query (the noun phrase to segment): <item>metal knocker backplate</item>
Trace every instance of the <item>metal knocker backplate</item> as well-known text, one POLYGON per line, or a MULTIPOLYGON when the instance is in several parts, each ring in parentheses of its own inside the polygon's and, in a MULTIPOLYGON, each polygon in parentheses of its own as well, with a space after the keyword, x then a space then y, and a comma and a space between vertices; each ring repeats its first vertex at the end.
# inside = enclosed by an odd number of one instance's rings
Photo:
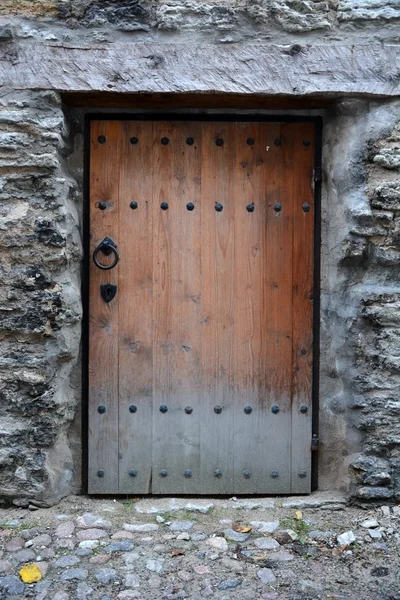
POLYGON ((119 260, 119 255, 117 250, 117 246, 113 240, 109 237, 105 237, 98 245, 94 251, 93 256, 93 260, 95 265, 100 269, 105 270, 109 270, 115 267, 119 260), (110 265, 106 265, 98 261, 98 256, 100 252, 107 256, 114 254, 114 259, 110 265))
POLYGON ((100 291, 102 299, 107 303, 111 302, 114 298, 116 294, 117 290, 117 286, 112 284, 101 284, 100 287, 100 291))

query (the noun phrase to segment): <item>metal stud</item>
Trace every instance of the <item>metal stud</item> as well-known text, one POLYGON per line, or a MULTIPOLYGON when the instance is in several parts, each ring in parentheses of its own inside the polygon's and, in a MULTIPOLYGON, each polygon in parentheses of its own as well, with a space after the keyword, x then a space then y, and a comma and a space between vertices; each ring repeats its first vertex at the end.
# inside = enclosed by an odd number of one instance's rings
POLYGON ((255 141, 253 137, 248 137, 246 141, 249 146, 253 146, 255 143, 255 141))
POLYGON ((186 140, 187 145, 191 145, 190 146, 194 144, 194 139, 192 137, 188 137, 186 140))
POLYGON ((138 144, 138 140, 139 141, 137 137, 132 137, 130 138, 130 142, 133 146, 134 145, 138 144))
POLYGON ((243 471, 243 474, 244 478, 249 479, 251 476, 251 471, 250 471, 246 469, 246 470, 243 471))
POLYGON ((185 413, 187 414, 191 414, 193 412, 193 408, 189 406, 188 405, 185 409, 185 413))
POLYGON ((162 202, 160 205, 161 209, 163 210, 167 210, 168 208, 168 203, 166 202, 162 202))
POLYGON ((308 203, 304 203, 302 206, 302 208, 303 212, 308 213, 310 210, 310 205, 308 203))
POLYGON ((221 478, 222 476, 222 471, 220 469, 216 469, 214 472, 214 476, 217 478, 221 478))
POLYGON ((214 408, 214 412, 217 414, 221 414, 222 412, 222 406, 218 405, 217 404, 214 408))
POLYGON ((282 205, 278 203, 277 202, 274 206, 274 211, 276 212, 280 212, 282 209, 282 205))
POLYGON ((217 143, 215 144, 219 147, 223 146, 224 142, 224 140, 220 138, 217 138, 215 143, 217 143))
POLYGON ((303 146, 305 147, 309 147, 311 145, 311 141, 309 140, 303 140, 303 146))
POLYGON ((133 201, 131 202, 130 203, 130 208, 134 210, 138 208, 138 203, 137 201, 133 201))
POLYGON ((192 471, 188 469, 184 471, 184 477, 187 478, 191 478, 192 476, 192 471))
POLYGON ((137 410, 137 406, 133 404, 129 406, 129 411, 132 413, 136 413, 137 410))
POLYGON ((244 407, 244 410, 245 414, 251 414, 252 410, 252 407, 249 405, 248 405, 244 407))
POLYGON ((279 475, 278 471, 272 471, 271 473, 271 477, 274 478, 278 478, 279 476, 279 475))
POLYGON ((220 203, 216 203, 215 205, 215 209, 217 212, 221 212, 223 209, 223 205, 220 203))
POLYGON ((107 207, 107 203, 103 201, 102 201, 98 203, 98 208, 101 210, 105 210, 107 207))
POLYGON ((105 473, 104 470, 99 470, 97 471, 97 475, 99 478, 103 478, 105 473))
POLYGON ((271 407, 271 411, 274 415, 275 414, 279 413, 280 409, 278 405, 274 405, 271 407))
POLYGON ((298 472, 298 476, 301 478, 306 478, 307 474, 308 473, 304 470, 302 470, 298 472))
POLYGON ((308 407, 306 405, 302 405, 300 408, 300 412, 303 414, 306 414, 308 411, 308 407))
POLYGON ((188 203, 187 203, 186 207, 188 211, 193 211, 195 207, 194 203, 190 202, 188 203))
POLYGON ((104 135, 100 135, 99 137, 98 135, 98 141, 100 144, 104 144, 106 141, 106 137, 104 135))
POLYGON ((137 470, 133 469, 132 470, 128 470, 130 471, 128 472, 131 477, 136 477, 137 475, 137 470))
POLYGON ((169 473, 165 470, 161 470, 159 474, 162 477, 166 477, 168 474, 169 473))
POLYGON ((274 144, 278 147, 282 145, 283 142, 282 139, 278 138, 274 140, 274 144))
POLYGON ((164 145, 168 145, 169 143, 169 138, 165 137, 164 136, 161 140, 161 144, 164 145))
POLYGON ((167 405, 163 404, 164 405, 161 405, 159 410, 161 411, 159 412, 165 413, 169 410, 168 409, 167 405))
POLYGON ((106 411, 106 407, 103 405, 99 405, 97 410, 98 410, 99 415, 100 414, 104 414, 106 411))
POLYGON ((255 207, 253 203, 252 204, 248 204, 246 207, 246 210, 249 212, 254 212, 255 207))

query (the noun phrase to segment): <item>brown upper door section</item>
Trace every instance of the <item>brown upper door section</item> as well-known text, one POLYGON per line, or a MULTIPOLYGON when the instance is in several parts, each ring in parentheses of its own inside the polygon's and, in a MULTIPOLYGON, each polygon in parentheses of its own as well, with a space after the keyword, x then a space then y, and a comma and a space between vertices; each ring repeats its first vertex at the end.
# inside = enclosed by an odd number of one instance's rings
POLYGON ((314 184, 315 124, 311 122, 130 121, 100 120, 91 122, 90 147, 89 448, 89 492, 103 494, 276 494, 311 492, 311 407, 313 330, 314 184))

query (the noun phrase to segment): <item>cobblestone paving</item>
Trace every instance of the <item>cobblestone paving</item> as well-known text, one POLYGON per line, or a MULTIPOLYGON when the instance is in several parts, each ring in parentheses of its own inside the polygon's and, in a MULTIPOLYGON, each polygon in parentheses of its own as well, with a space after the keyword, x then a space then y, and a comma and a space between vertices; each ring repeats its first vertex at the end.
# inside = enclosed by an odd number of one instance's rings
POLYGON ((399 546, 400 542, 400 508, 396 506, 357 508, 345 506, 343 499, 319 494, 307 498, 199 500, 147 499, 110 500, 70 497, 53 509, 0 509, 0 599, 31 598, 38 600, 64 600, 199 599, 332 600, 400 600, 399 546), (23 583, 21 568, 36 564, 39 582, 23 583))

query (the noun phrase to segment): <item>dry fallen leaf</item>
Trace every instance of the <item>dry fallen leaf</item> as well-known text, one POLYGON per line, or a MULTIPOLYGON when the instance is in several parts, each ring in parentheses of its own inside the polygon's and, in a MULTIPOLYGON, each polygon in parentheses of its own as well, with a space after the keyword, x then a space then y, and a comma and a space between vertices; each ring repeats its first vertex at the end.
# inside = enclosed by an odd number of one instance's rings
POLYGON ((19 572, 21 578, 24 583, 30 584, 39 582, 42 578, 42 574, 38 566, 34 564, 28 564, 21 568, 19 572))
POLYGON ((258 556, 254 556, 252 557, 254 561, 258 561, 265 560, 267 558, 267 554, 265 551, 262 555, 258 556))
POLYGON ((236 523, 234 523, 232 524, 232 528, 235 532, 242 533, 247 533, 253 530, 252 529, 252 528, 247 526, 243 526, 236 523))

